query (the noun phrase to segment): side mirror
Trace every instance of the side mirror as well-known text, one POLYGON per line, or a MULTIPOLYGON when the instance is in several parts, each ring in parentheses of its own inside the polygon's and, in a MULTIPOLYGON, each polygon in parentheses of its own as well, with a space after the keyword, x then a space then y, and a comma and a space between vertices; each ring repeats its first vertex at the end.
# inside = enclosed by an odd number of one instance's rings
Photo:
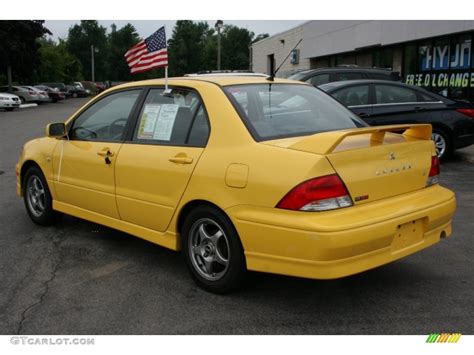
POLYGON ((58 138, 66 136, 66 127, 64 123, 51 123, 46 126, 46 135, 49 137, 53 137, 58 138))

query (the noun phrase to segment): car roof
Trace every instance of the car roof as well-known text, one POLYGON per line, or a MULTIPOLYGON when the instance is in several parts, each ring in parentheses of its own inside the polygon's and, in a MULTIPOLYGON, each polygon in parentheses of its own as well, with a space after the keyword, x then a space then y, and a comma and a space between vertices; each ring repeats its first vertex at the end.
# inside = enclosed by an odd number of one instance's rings
MULTIPOLYGON (((256 84, 282 83, 302 85, 310 85, 299 81, 277 78, 273 81, 267 80, 267 76, 249 76, 245 75, 233 76, 226 75, 214 76, 199 75, 195 76, 168 78, 168 84, 177 86, 182 85, 192 85, 193 84, 227 86, 233 85, 256 84)), ((131 82, 119 85, 113 87, 113 90, 117 89, 121 89, 129 87, 148 86, 161 86, 165 84, 165 78, 153 79, 148 80, 131 82)))
POLYGON ((245 76, 245 77, 249 76, 264 77, 268 77, 268 75, 266 74, 261 73, 245 72, 208 72, 204 73, 201 73, 185 74, 185 77, 210 77, 208 76, 215 77, 229 77, 227 76, 235 77, 233 76, 238 77, 245 76))
POLYGON ((359 79, 357 80, 340 81, 323 84, 318 87, 324 91, 329 93, 337 89, 356 85, 369 84, 381 84, 395 86, 404 87, 424 93, 433 96, 446 103, 450 103, 453 101, 450 99, 442 96, 426 89, 422 87, 411 85, 397 81, 382 80, 370 79, 359 79))
POLYGON ((332 71, 364 71, 379 72, 389 74, 394 70, 390 68, 371 67, 349 66, 335 66, 333 67, 324 67, 312 69, 308 69, 300 71, 293 73, 294 74, 307 74, 319 72, 332 71))
POLYGON ((346 86, 350 86, 360 84, 368 84, 372 83, 379 84, 385 84, 403 86, 408 86, 413 87, 409 85, 398 81, 383 80, 371 79, 355 79, 357 80, 352 80, 336 81, 319 85, 320 88, 328 88, 333 89, 342 87, 346 86))

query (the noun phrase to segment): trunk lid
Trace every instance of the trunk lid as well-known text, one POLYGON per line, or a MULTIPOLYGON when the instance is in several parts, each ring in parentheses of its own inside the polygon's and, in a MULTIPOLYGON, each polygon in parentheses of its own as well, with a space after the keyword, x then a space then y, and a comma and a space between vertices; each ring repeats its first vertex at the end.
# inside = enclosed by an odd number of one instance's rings
POLYGON ((311 136, 291 138, 265 142, 265 144, 326 156, 335 171, 344 182, 355 205, 382 199, 421 189, 426 186, 431 164, 431 156, 435 154, 433 144, 431 140, 431 125, 390 125, 320 133, 311 136))

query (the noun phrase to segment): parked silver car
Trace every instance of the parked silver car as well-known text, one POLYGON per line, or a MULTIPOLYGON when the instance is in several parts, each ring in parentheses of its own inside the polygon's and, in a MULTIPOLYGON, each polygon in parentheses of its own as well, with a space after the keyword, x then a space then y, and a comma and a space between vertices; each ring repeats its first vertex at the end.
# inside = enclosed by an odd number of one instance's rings
MULTIPOLYGON (((37 92, 36 91, 27 89, 21 86, 12 86, 12 94, 16 95, 21 98, 20 99, 22 104, 27 103, 37 103, 39 100, 39 96, 37 92)), ((10 92, 8 86, 3 86, 1 87, 0 88, 0 92, 6 93, 10 92)))
POLYGON ((30 86, 21 86, 24 88, 28 90, 32 90, 38 93, 39 97, 38 101, 37 102, 38 104, 43 103, 47 103, 51 101, 51 100, 47 92, 38 88, 30 86))

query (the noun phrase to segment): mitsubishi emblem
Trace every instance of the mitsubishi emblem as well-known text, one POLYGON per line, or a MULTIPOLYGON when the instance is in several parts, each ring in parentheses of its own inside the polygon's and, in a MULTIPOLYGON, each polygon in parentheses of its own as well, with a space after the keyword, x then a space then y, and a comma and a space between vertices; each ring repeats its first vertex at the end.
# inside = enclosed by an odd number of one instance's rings
POLYGON ((394 152, 390 152, 389 156, 389 160, 395 160, 396 158, 395 153, 394 152))

